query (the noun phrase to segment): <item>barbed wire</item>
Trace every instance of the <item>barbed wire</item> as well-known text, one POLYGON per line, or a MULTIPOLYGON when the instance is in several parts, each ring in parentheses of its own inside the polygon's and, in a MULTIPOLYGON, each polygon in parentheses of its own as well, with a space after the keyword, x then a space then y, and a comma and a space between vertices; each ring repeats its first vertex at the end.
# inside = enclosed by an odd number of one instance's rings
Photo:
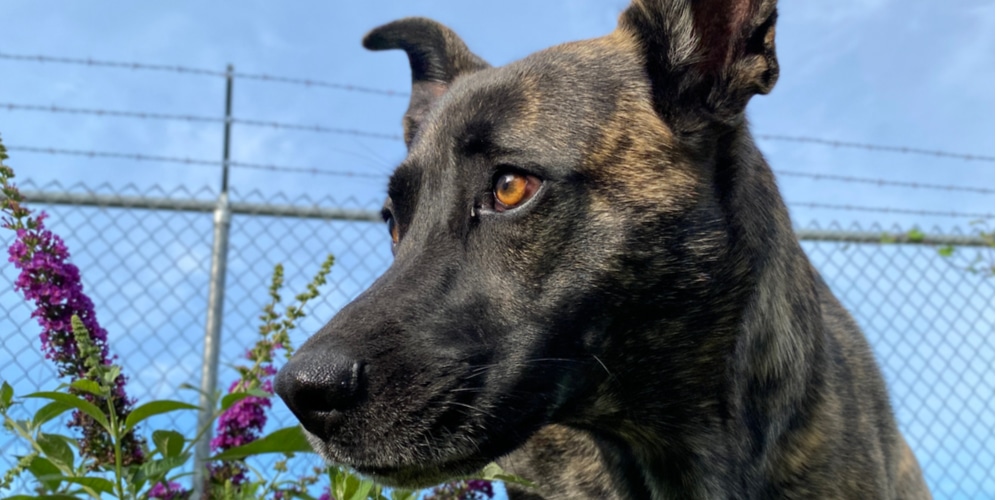
POLYGON ((236 161, 229 161, 230 166, 237 168, 271 171, 298 173, 317 175, 351 177, 383 180, 388 178, 388 174, 381 174, 361 172, 327 170, 313 167, 300 167, 280 165, 256 163, 252 163, 236 161))
POLYGON ((239 72, 233 72, 234 78, 298 85, 309 87, 313 87, 328 88, 352 92, 357 92, 394 97, 409 97, 409 92, 403 92, 385 89, 380 89, 364 86, 328 82, 310 79, 277 76, 261 73, 256 74, 239 72))
MULTIPOLYGON (((223 117, 217 117, 181 114, 174 114, 150 112, 140 112, 87 108, 83 108, 48 105, 35 105, 4 102, 0 102, 0 109, 6 109, 10 111, 26 111, 103 116, 110 116, 154 120, 223 123, 227 120, 223 117)), ((373 138, 397 141, 402 141, 402 135, 363 131, 358 129, 287 123, 259 120, 231 118, 230 123, 278 129, 295 130, 373 138)))
MULTIPOLYGON (((0 107, 12 110, 123 117, 144 119, 223 123, 225 118, 192 115, 82 108, 51 105, 39 105, 2 102, 0 107)), ((834 147, 846 147, 877 151, 926 155, 961 159, 969 161, 994 161, 994 157, 905 147, 886 146, 830 140, 810 137, 797 137, 768 134, 758 134, 756 137, 762 140, 776 140, 819 144, 834 147)), ((240 124, 278 129, 306 131, 364 137, 398 141, 402 139, 400 135, 326 126, 277 122, 273 121, 232 118, 230 122, 240 124)), ((899 182, 879 179, 852 178, 847 176, 826 176, 826 180, 832 180, 907 187, 990 193, 995 191, 966 187, 899 182)), ((803 176, 816 174, 786 173, 784 174, 803 176)), ((267 77, 275 81, 284 80, 279 77, 267 77)), ((129 63, 108 63, 121 65, 131 67, 129 63)), ((191 68, 187 68, 188 72, 201 71, 191 68)), ((17 57, 45 57, 43 56, 13 56, 17 57)), ((0 58, 11 56, 0 53, 0 58)))
POLYGON ((101 60, 96 60, 89 58, 76 58, 40 55, 28 55, 4 53, 0 52, 0 59, 46 63, 81 65, 100 67, 110 67, 122 69, 162 71, 206 76, 227 77, 226 71, 211 70, 177 65, 171 65, 101 60))
MULTIPOLYGON (((209 160, 180 157, 103 151, 14 145, 10 145, 5 147, 9 151, 17 151, 43 154, 73 156, 78 156, 92 158, 108 158, 150 162, 157 162, 219 167, 223 166, 221 160, 209 160)), ((382 174, 332 170, 309 167, 303 167, 235 161, 230 160, 229 165, 234 168, 238 168, 299 173, 372 179, 383 179, 387 176, 382 174)))
POLYGON ((789 202, 789 206, 818 209, 888 213, 928 216, 933 216, 958 218, 993 219, 994 213, 971 213, 931 211, 919 210, 901 209, 886 207, 871 207, 848 205, 829 204, 806 202, 789 202))
POLYGON ((872 178, 845 176, 828 174, 820 174, 803 172, 774 169, 775 173, 786 176, 808 178, 815 180, 824 180, 851 183, 858 183, 869 184, 879 186, 890 186, 903 187, 917 189, 924 189, 950 191, 958 191, 971 192, 985 194, 995 194, 994 189, 951 185, 896 181, 878 178, 872 178))
MULTIPOLYGON (((0 108, 9 110, 91 115, 100 116, 111 116, 143 119, 219 123, 224 123, 226 118, 183 114, 174 114, 150 112, 141 112, 48 105, 40 105, 0 102, 0 108)), ((861 183, 879 186, 891 186, 922 189, 971 192, 985 194, 994 194, 994 189, 963 186, 896 181, 877 178, 870 178, 800 172, 775 169, 776 173, 787 176, 853 183, 861 183)), ((231 122, 235 124, 269 128, 355 136, 398 141, 402 140, 401 135, 363 131, 355 129, 248 119, 232 118, 231 122)))
POLYGON ((807 143, 817 144, 834 147, 852 148, 873 151, 879 151, 940 157, 960 159, 968 161, 974 161, 995 162, 994 156, 979 155, 900 146, 890 146, 855 142, 832 140, 814 137, 798 136, 790 136, 774 134, 754 134, 755 138, 762 140, 807 143))
MULTIPOLYGON (((808 143, 840 148, 846 148, 950 158, 972 161, 995 162, 995 158, 991 156, 902 146, 893 146, 847 141, 832 140, 823 138, 803 136, 791 136, 779 134, 755 134, 756 138, 767 141, 778 141, 808 143)), ((200 75, 218 77, 228 77, 230 73, 226 71, 212 70, 179 65, 170 65, 75 58, 54 56, 14 54, 0 52, 0 59, 46 63, 69 64, 139 70, 165 71, 193 75, 200 75)), ((235 78, 325 88, 395 97, 408 97, 410 93, 386 89, 303 78, 288 77, 263 73, 234 72, 231 75, 235 78)))
MULTIPOLYGON (((222 162, 218 161, 180 157, 101 151, 15 145, 9 145, 6 150, 45 154, 79 156, 93 158, 108 158, 208 166, 221 166, 222 162)), ((817 209, 905 214, 910 215, 935 216, 957 218, 995 218, 993 213, 974 213, 948 212, 902 209, 886 207, 872 207, 804 202, 789 202, 789 206, 817 209)), ((311 167, 300 167, 270 164, 233 161, 228 164, 234 168, 240 168, 261 170, 363 178, 372 179, 385 179, 383 174, 328 170, 311 167)))
POLYGON ((252 126, 267 127, 277 129, 295 130, 344 135, 348 135, 397 141, 403 141, 402 135, 364 131, 350 128, 344 128, 330 127, 318 125, 312 125, 285 123, 259 120, 252 120, 233 118, 232 123, 252 126))
MULTIPOLYGON (((141 112, 88 108, 69 107, 52 105, 40 105, 0 102, 0 108, 12 111, 30 111, 101 116, 111 116, 142 119, 182 121, 209 123, 223 123, 227 120, 223 117, 147 112, 141 112)), ((893 186, 920 189, 973 192, 984 194, 994 194, 994 189, 951 185, 896 181, 882 179, 811 173, 774 169, 776 173, 787 176, 853 183, 861 183, 880 186, 893 186)), ((248 119, 230 118, 231 123, 251 126, 355 136, 398 141, 402 140, 400 135, 364 131, 355 129, 248 119)), ((306 168, 301 171, 310 171, 315 170, 306 168)))
MULTIPOLYGON (((225 78, 230 75, 225 71, 214 70, 178 65, 170 65, 101 60, 97 60, 89 58, 76 58, 39 55, 28 55, 4 53, 0 52, 0 59, 46 63, 81 65, 97 67, 105 67, 134 70, 158 71, 173 72, 182 74, 221 77, 225 78)), ((278 76, 261 73, 232 72, 232 77, 237 78, 269 82, 292 84, 309 87, 327 88, 352 92, 356 92, 395 97, 408 97, 410 93, 349 84, 344 84, 319 80, 278 76)))
POLYGON ((52 105, 38 105, 0 102, 0 107, 12 111, 27 111, 66 114, 73 114, 122 117, 153 120, 202 122, 225 123, 225 117, 200 116, 196 115, 125 111, 103 109, 68 107, 52 105))

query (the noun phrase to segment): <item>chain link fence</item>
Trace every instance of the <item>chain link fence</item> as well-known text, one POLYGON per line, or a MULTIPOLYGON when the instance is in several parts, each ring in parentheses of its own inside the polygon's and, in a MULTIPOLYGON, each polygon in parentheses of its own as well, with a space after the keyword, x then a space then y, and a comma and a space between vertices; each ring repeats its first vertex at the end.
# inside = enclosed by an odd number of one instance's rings
MULTIPOLYGON (((994 498, 994 305, 993 248, 979 244, 973 227, 948 233, 935 229, 922 236, 907 235, 910 244, 878 243, 881 233, 906 234, 901 228, 856 227, 804 227, 800 232, 806 252, 870 338, 889 384, 897 417, 918 458, 936 498, 994 498), (941 256, 941 245, 950 244, 951 256, 941 256)), ((37 186, 26 183, 21 190, 37 200, 31 206, 48 212, 50 228, 64 237, 111 343, 129 379, 128 394, 139 399, 166 398, 197 402, 197 392, 180 387, 199 385, 210 274, 213 222, 211 212, 200 208, 214 203, 217 194, 211 189, 170 191, 51 185, 37 186)), ((382 200, 343 200, 292 198, 262 193, 233 191, 229 197, 244 208, 233 215, 229 245, 221 347, 220 388, 225 388, 238 377, 233 367, 256 339, 258 320, 274 264, 285 263, 286 299, 303 290, 328 252, 338 259, 328 283, 291 339, 294 346, 300 344, 387 267, 391 259, 385 227, 369 221, 334 219, 320 207, 337 207, 343 214, 376 211, 382 200)), ((56 370, 38 353, 38 330, 27 305, 12 288, 16 270, 5 264, 0 273, 0 378, 12 384, 17 394, 54 387, 56 370)), ((24 450, 8 433, 0 433, 0 469, 6 470, 24 450)), ((173 428, 191 436, 196 418, 151 418, 147 429, 173 428)), ((269 430, 294 424, 294 417, 278 402, 270 415, 269 430)), ((305 458, 289 466, 306 470, 316 459, 305 458)), ((0 245, 10 245, 12 233, 0 233, 0 245)), ((19 408, 23 419, 34 407, 19 408)))

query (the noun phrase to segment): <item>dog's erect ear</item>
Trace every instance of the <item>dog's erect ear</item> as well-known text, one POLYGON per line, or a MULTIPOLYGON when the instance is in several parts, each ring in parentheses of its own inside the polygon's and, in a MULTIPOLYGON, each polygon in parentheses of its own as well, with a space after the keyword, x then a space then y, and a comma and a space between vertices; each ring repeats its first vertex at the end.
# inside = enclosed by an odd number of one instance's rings
POLYGON ((422 121, 433 105, 447 90, 452 81, 460 75, 488 68, 489 64, 471 52, 462 40, 452 30, 430 19, 413 17, 401 19, 374 29, 363 38, 363 46, 370 50, 402 49, 407 53, 412 71, 412 87, 410 104, 403 118, 405 143, 409 147, 422 121))
POLYGON ((707 119, 728 122, 741 116, 749 99, 755 94, 767 94, 776 83, 779 71, 775 50, 776 0, 634 0, 619 19, 619 29, 628 33, 639 43, 652 84, 657 108, 666 120, 682 128, 697 128, 707 119))

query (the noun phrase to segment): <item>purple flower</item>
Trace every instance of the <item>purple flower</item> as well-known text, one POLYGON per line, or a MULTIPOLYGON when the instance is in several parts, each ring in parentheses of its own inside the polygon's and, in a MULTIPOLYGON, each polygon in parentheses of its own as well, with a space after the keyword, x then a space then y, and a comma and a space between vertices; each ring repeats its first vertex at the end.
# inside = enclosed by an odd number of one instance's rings
POLYGON ((149 491, 147 496, 151 499, 168 500, 180 500, 188 498, 190 496, 190 492, 184 489, 178 482, 170 482, 165 485, 163 482, 155 484, 149 491))
POLYGON ((493 487, 492 482, 484 480, 470 480, 466 482, 466 486, 470 492, 475 492, 482 493, 487 498, 493 498, 493 487))
POLYGON ((441 485, 434 488, 428 495, 424 497, 427 500, 469 500, 492 499, 494 494, 492 482, 485 480, 473 479, 475 480, 458 481, 441 485))
MULTIPOLYGON (((43 355, 54 362, 60 375, 76 379, 98 379, 93 366, 111 368, 115 359, 108 354, 107 333, 97 321, 93 303, 83 290, 79 269, 69 261, 70 254, 63 240, 44 226, 47 215, 43 212, 33 218, 31 211, 21 205, 22 198, 16 187, 8 181, 14 176, 10 168, 0 164, 0 188, 4 196, 0 201, 0 211, 4 214, 0 227, 15 230, 15 240, 8 248, 8 260, 20 271, 14 283, 14 289, 22 293, 26 300, 35 303, 31 316, 35 318, 42 330, 40 336, 43 355), (73 332, 71 320, 76 315, 89 333, 92 352, 82 356, 73 332)), ((84 435, 80 440, 80 454, 96 459, 97 465, 114 463, 115 452, 111 437, 90 417, 76 410, 69 425, 80 429, 84 435)), ((126 377, 118 375, 111 388, 110 402, 118 421, 124 421, 134 403, 125 394, 126 377)), ((141 440, 131 430, 122 440, 123 464, 142 463, 141 440)), ((108 400, 85 392, 84 397, 107 413, 108 400)), ((5 157, 0 149, 0 161, 5 157)))
MULTIPOLYGON (((248 396, 238 401, 222 413, 217 421, 216 432, 210 443, 213 451, 220 452, 250 443, 259 438, 267 422, 266 410, 272 406, 271 397, 274 393, 271 379, 277 371, 271 363, 276 345, 266 338, 259 340, 256 346, 246 353, 246 357, 255 363, 251 368, 240 368, 241 378, 231 384, 228 391, 230 394, 245 391, 251 388, 259 389, 269 397, 248 396)), ((240 460, 209 465, 209 469, 212 480, 218 483, 230 482, 236 485, 242 484, 246 477, 247 468, 240 460)))
POLYGON ((217 425, 217 434, 211 441, 212 450, 219 452, 247 444, 257 439, 267 420, 265 409, 271 407, 271 399, 254 396, 249 396, 235 403, 219 417, 217 425))

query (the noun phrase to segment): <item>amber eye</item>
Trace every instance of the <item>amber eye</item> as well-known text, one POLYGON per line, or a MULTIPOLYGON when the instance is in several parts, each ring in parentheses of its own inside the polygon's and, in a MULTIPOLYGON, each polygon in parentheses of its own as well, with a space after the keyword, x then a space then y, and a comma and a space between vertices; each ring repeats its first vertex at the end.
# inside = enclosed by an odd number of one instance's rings
POLYGON ((536 177, 522 173, 512 172, 507 172, 497 176, 494 186, 494 196, 495 200, 494 209, 500 212, 517 207, 530 199, 537 190, 542 182, 536 177))
POLYGON ((388 218, 387 223, 393 246, 398 245, 400 237, 399 230, 398 226, 393 218, 388 218))

